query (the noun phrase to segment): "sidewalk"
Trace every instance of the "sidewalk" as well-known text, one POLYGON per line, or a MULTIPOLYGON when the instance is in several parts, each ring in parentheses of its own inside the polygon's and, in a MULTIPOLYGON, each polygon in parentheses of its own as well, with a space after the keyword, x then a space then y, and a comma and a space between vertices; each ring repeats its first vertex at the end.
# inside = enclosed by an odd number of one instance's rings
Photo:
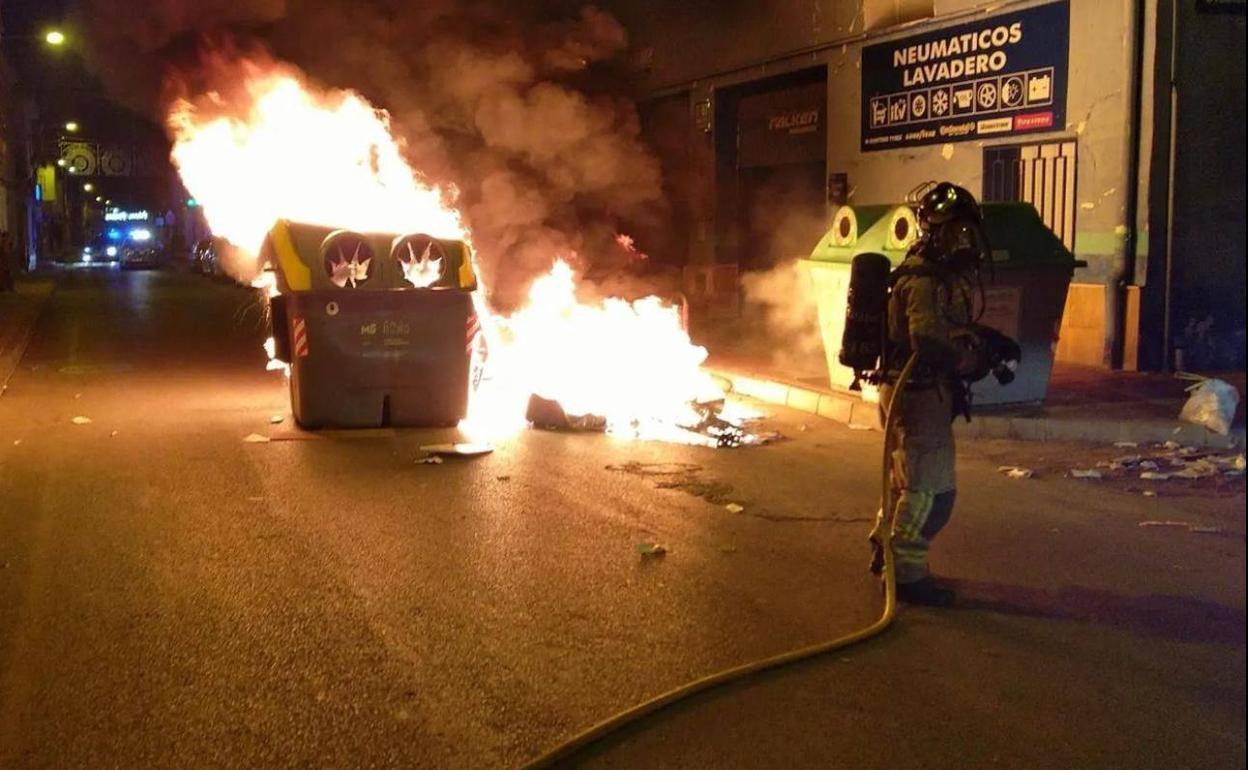
POLYGON ((55 287, 55 282, 47 277, 19 278, 14 292, 0 292, 0 395, 2 395, 26 348, 36 320, 43 305, 55 287))
MULTIPOLYGON (((1052 374, 1047 400, 1042 406, 978 409, 969 424, 960 418, 954 427, 958 435, 973 438, 1006 438, 1028 440, 1159 443, 1171 440, 1187 446, 1222 448, 1244 445, 1244 372, 1215 374, 1238 388, 1242 398, 1230 436, 1221 436, 1204 428, 1177 420, 1187 396, 1185 389, 1190 383, 1166 374, 1122 372, 1059 364, 1052 374)), ((706 367, 733 392, 831 419, 856 427, 879 429, 878 405, 862 401, 858 395, 829 388, 825 374, 815 374, 810 366, 786 369, 751 356, 712 352, 706 367)))

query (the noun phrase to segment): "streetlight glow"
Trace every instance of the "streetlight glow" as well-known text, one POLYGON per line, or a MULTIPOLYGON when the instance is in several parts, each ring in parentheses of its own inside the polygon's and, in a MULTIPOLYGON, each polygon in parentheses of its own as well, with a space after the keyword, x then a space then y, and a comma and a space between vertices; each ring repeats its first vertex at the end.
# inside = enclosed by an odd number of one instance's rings
POLYGON ((62 31, 53 29, 47 32, 45 36, 45 42, 49 45, 57 47, 64 45, 66 41, 66 37, 62 31))
POLYGON ((80 127, 76 121, 67 121, 64 127, 67 132, 74 133, 78 131, 80 127))
POLYGON ((86 192, 91 192, 95 189, 92 183, 88 182, 83 185, 83 190, 86 192))
POLYGON ((66 167, 67 163, 65 159, 61 158, 56 161, 57 166, 62 168, 66 167))

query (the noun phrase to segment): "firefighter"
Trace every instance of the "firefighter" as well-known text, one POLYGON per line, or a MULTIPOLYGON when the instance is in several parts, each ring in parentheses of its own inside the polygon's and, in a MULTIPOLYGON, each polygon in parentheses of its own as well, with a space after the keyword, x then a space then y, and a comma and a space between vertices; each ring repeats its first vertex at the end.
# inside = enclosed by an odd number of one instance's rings
MULTIPOLYGON (((968 190, 944 181, 923 194, 916 208, 921 235, 891 279, 893 285, 887 311, 881 405, 889 404, 902 367, 913 353, 918 359, 898 401, 900 410, 893 437, 892 478, 896 508, 890 512, 898 599, 906 603, 947 607, 955 601, 954 590, 929 575, 928 556, 929 545, 950 520, 956 495, 953 420, 959 412, 969 415, 969 390, 963 379, 975 380, 984 363, 974 344, 963 343, 975 328, 977 298, 982 308, 982 292, 977 296, 980 262, 988 252, 979 206, 968 190)), ((883 557, 874 531, 872 571, 881 572, 883 557)), ((888 524, 885 510, 880 511, 875 531, 888 524)))

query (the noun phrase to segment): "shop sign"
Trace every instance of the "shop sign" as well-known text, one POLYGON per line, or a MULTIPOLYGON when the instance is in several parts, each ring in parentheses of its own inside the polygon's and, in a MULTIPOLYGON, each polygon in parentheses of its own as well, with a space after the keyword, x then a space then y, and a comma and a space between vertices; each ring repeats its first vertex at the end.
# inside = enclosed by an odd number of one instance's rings
POLYGON ((1065 0, 864 47, 862 55, 861 146, 863 151, 1001 137, 1017 134, 1058 130, 1064 128, 1069 54, 1069 4, 1065 0))

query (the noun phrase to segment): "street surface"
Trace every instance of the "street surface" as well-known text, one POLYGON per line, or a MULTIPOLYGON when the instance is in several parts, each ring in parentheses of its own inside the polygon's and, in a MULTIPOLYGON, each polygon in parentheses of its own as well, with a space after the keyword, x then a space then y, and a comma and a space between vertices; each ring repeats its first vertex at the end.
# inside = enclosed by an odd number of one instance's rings
MULTIPOLYGON (((723 668, 838 636, 873 622, 882 608, 877 583, 867 574, 865 538, 878 494, 880 436, 794 413, 774 413, 769 423, 789 439, 760 449, 720 450, 526 431, 479 459, 418 466, 418 445, 454 437, 454 431, 385 431, 307 436, 269 416, 288 412, 282 377, 264 371, 263 324, 251 292, 184 273, 78 270, 65 273, 0 404, 0 768, 511 768, 594 722, 649 696, 723 668), (642 557, 642 543, 663 543, 666 556, 642 557), (252 432, 283 440, 245 444, 252 432)), ((1243 485, 1144 497, 1138 489, 1062 478, 1075 458, 1114 456, 1114 449, 986 441, 961 448, 959 509, 933 555, 936 571, 962 581, 963 607, 947 611, 903 609, 893 630, 874 642, 711 693, 651 718, 570 765, 587 768, 1244 768, 1245 759, 1245 558, 1243 485), (1012 481, 996 471, 1002 463, 1041 468, 1038 478, 1012 481), (1183 520, 1221 531, 1137 526, 1143 520, 1183 520)))

